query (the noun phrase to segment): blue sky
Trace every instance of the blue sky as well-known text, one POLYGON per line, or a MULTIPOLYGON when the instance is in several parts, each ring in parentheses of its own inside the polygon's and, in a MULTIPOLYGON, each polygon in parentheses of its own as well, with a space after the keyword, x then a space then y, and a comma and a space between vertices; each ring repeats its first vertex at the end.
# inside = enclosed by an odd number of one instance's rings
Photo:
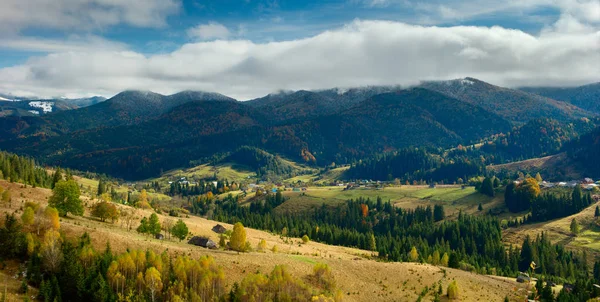
MULTIPOLYGON (((280 0, 231 0, 211 1, 189 0, 3 0, 0 4, 0 81, 5 77, 10 83, 0 84, 0 92, 42 94, 81 94, 98 93, 109 95, 123 88, 147 89, 152 88, 168 92, 182 88, 217 89, 228 86, 223 82, 236 80, 229 93, 243 98, 278 89, 313 89, 325 85, 409 84, 423 79, 442 79, 468 75, 478 75, 504 85, 512 85, 525 79, 527 84, 572 85, 594 80, 599 74, 589 69, 589 60, 596 59, 594 44, 599 41, 600 0, 474 0, 470 1, 360 0, 304 1, 280 0), (406 53, 404 65, 423 61, 412 68, 429 70, 415 75, 378 70, 373 70, 362 78, 358 66, 350 71, 354 77, 340 76, 346 80, 310 80, 309 70, 295 72, 288 66, 271 66, 263 54, 273 54, 273 58, 303 60, 319 68, 326 49, 336 46, 336 41, 341 45, 355 47, 365 60, 376 60, 374 56, 393 55, 371 47, 366 42, 392 48, 418 43, 432 52, 406 53), (492 70, 486 66, 496 63, 489 55, 504 47, 508 66, 546 45, 557 47, 559 52, 573 51, 573 42, 585 51, 580 63, 570 66, 582 75, 561 79, 562 69, 549 71, 517 68, 492 70), (109 78, 118 66, 99 64, 99 60, 112 56, 128 61, 132 71, 112 88, 109 78), (284 72, 288 81, 267 85, 251 76, 262 73, 265 79, 284 72), (459 66, 447 66, 446 51, 454 48, 454 54, 470 58, 459 66), (90 78, 84 83, 74 83, 65 74, 81 72, 90 78), (186 70, 187 62, 203 63, 193 67, 211 66, 209 73, 186 70), (517 38, 522 39, 529 51, 516 55, 519 50, 511 49, 517 38), (418 39, 412 32, 425 32, 432 35, 430 40, 418 39), (229 74, 232 70, 248 72, 249 75, 229 74), (166 64, 164 74, 155 64, 166 64), (538 73, 545 74, 544 79, 534 80, 538 73), (499 45, 480 45, 483 40, 499 45), (93 65, 84 71, 82 62, 93 65), (436 67, 429 64, 432 59, 439 61, 436 67), (387 74, 386 78, 376 77, 377 73, 387 74), (329 34, 332 40, 318 39, 329 34), (495 71, 502 72, 504 76, 493 76, 495 71), (175 65, 180 65, 179 70, 168 70, 175 65), (263 85, 262 89, 244 87, 263 85), (385 37, 386 32, 392 34, 394 38, 385 37), (475 67, 483 62, 486 67, 475 67)), ((340 65, 316 72, 340 78, 334 71, 346 68, 340 65)), ((358 55, 347 49, 339 49, 349 62, 355 61, 358 55)))

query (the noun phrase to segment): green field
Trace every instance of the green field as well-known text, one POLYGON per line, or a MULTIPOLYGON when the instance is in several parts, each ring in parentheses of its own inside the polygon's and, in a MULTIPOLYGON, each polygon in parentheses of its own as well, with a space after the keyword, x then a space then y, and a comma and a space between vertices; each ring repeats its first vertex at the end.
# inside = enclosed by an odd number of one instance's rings
POLYGON ((246 181, 256 178, 256 173, 249 167, 242 165, 228 163, 224 163, 214 166, 206 164, 187 169, 181 169, 168 171, 159 178, 154 180, 160 180, 167 181, 185 177, 189 179, 200 179, 213 177, 216 174, 219 179, 225 179, 238 182, 246 181))
POLYGON ((444 205, 446 210, 447 215, 454 215, 460 210, 470 213, 475 213, 480 202, 485 209, 497 206, 498 202, 498 198, 491 198, 476 192, 473 187, 467 187, 463 189, 459 186, 439 186, 436 188, 430 188, 426 186, 402 186, 400 187, 388 187, 384 189, 364 188, 360 188, 349 190, 345 190, 341 187, 309 187, 306 192, 295 192, 287 191, 283 193, 289 200, 280 206, 279 210, 284 211, 300 211, 324 204, 329 205, 335 205, 350 199, 356 199, 360 197, 367 198, 374 200, 378 197, 382 197, 383 201, 388 201, 399 207, 406 208, 414 208, 418 206, 423 206, 439 204, 444 205))
POLYGON ((593 225, 588 229, 584 230, 574 238, 572 244, 578 246, 586 248, 600 252, 600 229, 597 225, 593 225))

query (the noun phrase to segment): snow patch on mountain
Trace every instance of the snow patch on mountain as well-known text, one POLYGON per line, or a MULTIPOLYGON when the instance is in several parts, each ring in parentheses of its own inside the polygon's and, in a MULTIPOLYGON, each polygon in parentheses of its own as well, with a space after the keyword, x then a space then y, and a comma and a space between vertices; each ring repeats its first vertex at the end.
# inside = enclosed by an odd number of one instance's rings
POLYGON ((459 80, 462 85, 471 85, 475 84, 475 82, 467 78, 464 78, 459 80))
POLYGON ((33 101, 31 102, 29 102, 29 106, 36 108, 41 108, 44 113, 48 113, 52 112, 54 104, 54 102, 53 102, 33 101))

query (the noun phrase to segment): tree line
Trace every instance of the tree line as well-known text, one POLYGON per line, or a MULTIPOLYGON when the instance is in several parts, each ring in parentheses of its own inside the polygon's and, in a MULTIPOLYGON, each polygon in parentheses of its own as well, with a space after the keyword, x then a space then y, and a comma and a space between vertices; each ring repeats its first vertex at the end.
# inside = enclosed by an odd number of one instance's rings
MULTIPOLYGON (((552 280, 573 282, 591 277, 589 269, 585 264, 585 254, 565 250, 561 245, 552 245, 544 235, 536 240, 527 239, 518 248, 504 245, 499 221, 495 218, 487 216, 471 216, 460 213, 456 220, 435 221, 443 219, 443 207, 418 207, 412 211, 393 207, 389 202, 384 202, 379 198, 375 201, 361 198, 347 202, 335 207, 322 206, 303 213, 282 213, 274 209, 276 194, 271 194, 263 200, 254 200, 249 207, 239 206, 235 197, 230 196, 221 200, 213 200, 211 204, 213 211, 210 218, 226 222, 242 221, 246 226, 271 231, 286 236, 301 237, 305 235, 316 241, 329 244, 361 248, 367 250, 377 251, 380 259, 388 261, 410 261, 423 262, 483 273, 516 277, 517 272, 526 270, 532 260, 538 264, 540 276, 552 280)), ((591 284, 586 283, 585 291, 591 294, 591 284)))

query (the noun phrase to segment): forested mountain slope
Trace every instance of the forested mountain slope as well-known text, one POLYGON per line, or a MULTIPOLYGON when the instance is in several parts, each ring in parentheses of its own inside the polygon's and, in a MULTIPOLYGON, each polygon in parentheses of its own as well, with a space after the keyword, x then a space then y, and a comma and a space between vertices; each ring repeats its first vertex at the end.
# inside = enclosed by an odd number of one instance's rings
POLYGON ((497 114, 511 121, 521 123, 537 118, 551 118, 563 121, 584 116, 588 116, 591 114, 585 110, 568 103, 551 99, 522 91, 492 85, 488 83, 472 78, 466 78, 449 81, 431 82, 424 82, 419 86, 434 90, 472 104, 479 106, 489 111, 497 114))

